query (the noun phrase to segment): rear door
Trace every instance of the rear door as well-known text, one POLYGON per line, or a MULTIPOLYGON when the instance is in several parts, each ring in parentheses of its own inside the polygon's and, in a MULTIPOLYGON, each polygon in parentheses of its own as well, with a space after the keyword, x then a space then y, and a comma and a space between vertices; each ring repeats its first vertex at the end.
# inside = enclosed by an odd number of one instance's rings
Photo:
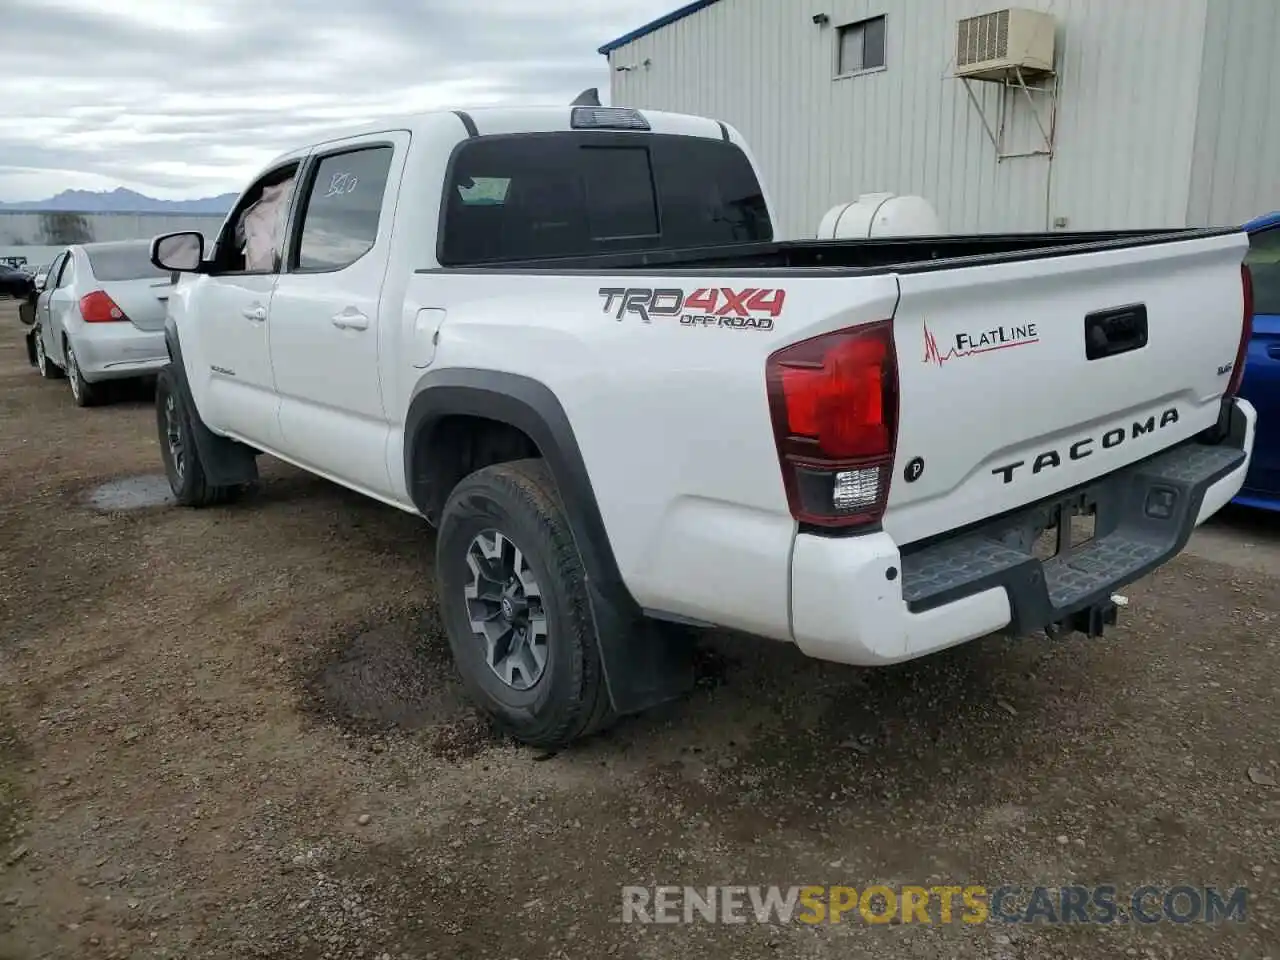
POLYGON ((1243 233, 1215 236, 900 274, 900 300, 894 318, 901 395, 895 470, 884 527, 903 544, 955 529, 1063 491, 1154 454, 1215 424, 1235 360, 1243 321, 1241 265, 1248 241, 1243 233))
POLYGON ((84 278, 83 293, 97 288, 105 292, 136 328, 147 331, 160 331, 164 328, 168 296, 172 285, 172 273, 156 268, 150 261, 150 241, 116 243, 86 246, 85 251, 92 276, 84 278))
POLYGON ((1280 224, 1252 235, 1250 252, 1246 259, 1253 283, 1254 303, 1253 331, 1241 393, 1259 412, 1254 452, 1242 495, 1280 501, 1280 224))
POLYGON ((380 301, 388 261, 397 192, 409 140, 407 132, 393 131, 330 143, 316 149, 299 188, 294 239, 273 295, 270 319, 271 363, 280 400, 281 451, 304 466, 382 496, 392 494, 386 451, 390 428, 384 407, 379 363, 380 301))

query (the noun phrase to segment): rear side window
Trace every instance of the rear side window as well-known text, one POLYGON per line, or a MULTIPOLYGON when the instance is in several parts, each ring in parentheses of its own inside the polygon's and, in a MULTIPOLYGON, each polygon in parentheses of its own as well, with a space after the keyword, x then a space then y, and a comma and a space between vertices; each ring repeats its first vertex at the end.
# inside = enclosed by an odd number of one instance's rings
POLYGON ((154 266, 150 261, 150 244, 131 245, 126 246, 112 247, 85 248, 91 271, 97 280, 105 282, 125 281, 149 278, 168 278, 170 273, 154 266))
POLYGON ((1263 315, 1280 315, 1280 227, 1276 227, 1254 234, 1251 238, 1250 249, 1244 261, 1249 268, 1253 287, 1255 313, 1263 315))
POLYGON ((356 262, 373 247, 377 239, 384 194, 394 150, 389 146, 376 146, 327 156, 320 160, 311 183, 302 217, 297 266, 302 271, 332 271, 342 269, 356 262))
POLYGON ((732 144, 717 140, 657 135, 592 133, 580 134, 539 134, 471 139, 458 149, 449 174, 439 249, 439 261, 446 266, 616 252, 673 249, 772 240, 773 233, 762 192, 744 152, 732 144))

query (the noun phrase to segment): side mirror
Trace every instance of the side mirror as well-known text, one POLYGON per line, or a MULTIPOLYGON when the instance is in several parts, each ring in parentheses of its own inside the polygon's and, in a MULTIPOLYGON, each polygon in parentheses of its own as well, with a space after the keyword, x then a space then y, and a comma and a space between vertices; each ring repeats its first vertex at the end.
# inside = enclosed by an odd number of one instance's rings
POLYGON ((46 286, 47 280, 47 276, 37 276, 34 281, 34 289, 38 292, 43 292, 46 286))
POLYGON ((162 235, 154 238, 151 244, 150 257, 152 264, 160 269, 177 273, 186 273, 201 272, 204 260, 204 236, 195 230, 162 235))

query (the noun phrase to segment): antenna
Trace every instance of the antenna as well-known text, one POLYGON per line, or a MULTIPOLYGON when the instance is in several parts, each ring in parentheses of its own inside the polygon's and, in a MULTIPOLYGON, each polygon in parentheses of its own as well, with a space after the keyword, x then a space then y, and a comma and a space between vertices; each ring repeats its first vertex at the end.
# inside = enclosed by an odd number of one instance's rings
POLYGON ((571 102, 570 106, 602 106, 598 94, 598 88, 592 87, 583 91, 571 102))

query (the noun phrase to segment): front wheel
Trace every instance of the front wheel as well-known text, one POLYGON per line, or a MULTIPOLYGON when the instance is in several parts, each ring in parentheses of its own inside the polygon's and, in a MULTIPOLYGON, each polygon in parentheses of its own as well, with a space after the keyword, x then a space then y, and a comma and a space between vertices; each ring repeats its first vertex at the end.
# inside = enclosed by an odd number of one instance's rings
POLYGON ((475 702, 505 730, 524 743, 542 748, 558 747, 606 727, 614 718, 603 675, 583 566, 553 480, 543 460, 524 460, 487 467, 468 476, 453 490, 443 511, 437 539, 436 564, 440 609, 454 657, 464 683, 475 702))
POLYGON ((157 376, 155 390, 157 425, 162 459, 169 484, 176 500, 183 506, 199 507, 222 504, 233 500, 240 492, 239 486, 217 486, 209 483, 194 439, 189 415, 172 371, 166 366, 157 376))

